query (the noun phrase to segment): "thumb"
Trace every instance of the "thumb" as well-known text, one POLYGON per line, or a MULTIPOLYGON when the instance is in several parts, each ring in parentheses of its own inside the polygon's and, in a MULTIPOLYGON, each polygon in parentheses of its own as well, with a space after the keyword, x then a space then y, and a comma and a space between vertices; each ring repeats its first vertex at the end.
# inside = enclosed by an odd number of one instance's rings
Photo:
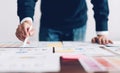
POLYGON ((30 26, 28 23, 24 22, 23 24, 24 32, 27 38, 29 36, 29 32, 30 26))
POLYGON ((33 29, 29 31, 29 35, 32 36, 35 34, 35 29, 33 27, 33 29))
POLYGON ((113 41, 109 40, 109 43, 113 44, 113 41))

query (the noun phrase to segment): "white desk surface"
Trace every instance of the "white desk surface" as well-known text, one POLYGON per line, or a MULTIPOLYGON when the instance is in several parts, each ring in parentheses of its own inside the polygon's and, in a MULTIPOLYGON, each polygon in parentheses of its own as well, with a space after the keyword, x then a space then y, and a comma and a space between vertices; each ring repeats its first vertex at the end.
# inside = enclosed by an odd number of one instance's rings
POLYGON ((21 45, 21 43, 15 42, 1 42, 0 45, 0 72, 36 72, 55 72, 60 71, 60 62, 59 57, 61 56, 65 58, 72 58, 70 59, 78 58, 80 63, 81 63, 86 71, 89 72, 106 71, 106 70, 119 71, 120 69, 120 63, 117 62, 120 62, 120 58, 119 56, 120 52, 118 50, 120 49, 119 42, 115 42, 115 44, 114 45, 108 44, 107 46, 105 45, 93 44, 89 42, 72 42, 68 41, 70 42, 33 42, 25 47, 20 47, 21 45), (95 67, 91 67, 94 65, 88 65, 91 63, 95 63, 96 66, 99 66, 98 69, 95 67), (105 61, 106 61, 113 65, 113 66, 109 68, 105 61), (111 48, 115 48, 115 50, 111 50, 111 48), (53 54, 53 47, 55 48, 53 54), (101 60, 103 61, 105 62, 101 62, 101 60), (116 50, 117 48, 117 52, 116 50), (101 48, 102 47, 104 48, 101 48), (88 61, 90 62, 87 62, 88 61), (117 63, 119 64, 116 64, 117 63), (112 70, 113 69, 115 70, 112 70))

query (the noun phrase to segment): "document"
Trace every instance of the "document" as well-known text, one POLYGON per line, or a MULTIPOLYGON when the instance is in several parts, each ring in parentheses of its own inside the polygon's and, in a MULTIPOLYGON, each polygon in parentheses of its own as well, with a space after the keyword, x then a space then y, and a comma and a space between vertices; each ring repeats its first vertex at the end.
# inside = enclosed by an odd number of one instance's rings
POLYGON ((99 73, 104 72, 117 73, 119 73, 120 71, 120 65, 119 67, 120 63, 120 57, 115 58, 117 57, 92 57, 83 55, 79 55, 81 56, 79 59, 79 61, 83 67, 86 71, 87 72, 89 73, 94 72, 101 72, 99 73))
POLYGON ((82 54, 88 56, 115 56, 115 54, 104 49, 97 47, 89 46, 85 47, 87 46, 81 46, 77 47, 67 47, 59 48, 55 48, 55 53, 60 55, 67 54, 82 54))
POLYGON ((23 45, 23 42, 0 42, 0 48, 16 48, 25 47, 23 48, 32 47, 38 47, 38 42, 30 42, 30 44, 23 45))
POLYGON ((105 49, 115 54, 120 55, 120 42, 116 42, 118 41, 114 42, 112 43, 114 44, 108 44, 104 46, 104 50, 105 49))
POLYGON ((58 42, 60 41, 56 42, 49 42, 51 41, 47 42, 49 41, 45 42, 41 41, 43 42, 39 42, 39 47, 56 47, 60 48, 64 46, 63 45, 62 42, 58 42))
POLYGON ((47 48, 43 47, 45 48, 0 48, 0 72, 56 72, 60 71, 60 60, 59 56, 55 55, 52 53, 52 49, 51 48, 47 48))

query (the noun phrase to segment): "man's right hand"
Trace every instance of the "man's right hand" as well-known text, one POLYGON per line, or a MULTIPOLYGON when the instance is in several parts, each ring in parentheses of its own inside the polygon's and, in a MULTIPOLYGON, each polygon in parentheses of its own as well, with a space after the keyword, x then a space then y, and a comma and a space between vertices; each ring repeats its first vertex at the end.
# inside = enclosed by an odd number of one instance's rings
POLYGON ((16 28, 16 33, 15 33, 18 39, 22 41, 24 41, 26 37, 32 36, 34 34, 35 30, 33 28, 30 30, 29 30, 32 25, 33 24, 29 21, 24 21, 22 24, 18 25, 17 30, 16 28))

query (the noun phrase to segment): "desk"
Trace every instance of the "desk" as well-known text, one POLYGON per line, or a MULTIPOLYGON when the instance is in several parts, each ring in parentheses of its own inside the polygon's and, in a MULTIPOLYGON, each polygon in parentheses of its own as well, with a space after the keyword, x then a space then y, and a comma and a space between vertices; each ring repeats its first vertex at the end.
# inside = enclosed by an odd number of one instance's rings
MULTIPOLYGON (((82 66, 77 59, 72 60, 64 59, 61 58, 61 71, 59 72, 54 72, 56 73, 87 73, 83 68, 82 66)), ((107 72, 94 72, 97 73, 109 73, 107 72)), ((53 73, 53 72, 49 72, 52 73, 53 73)))
POLYGON ((80 64, 78 60, 77 59, 71 60, 66 60, 61 58, 61 71, 58 73, 86 73, 83 68, 80 64))
MULTIPOLYGON (((69 60, 61 59, 61 71, 56 73, 87 73, 84 69, 83 67, 77 59, 75 60, 69 60)), ((74 46, 75 45, 76 46, 80 44, 72 43, 71 44, 73 45, 67 45, 70 44, 69 42, 65 43, 67 42, 64 43, 63 41, 63 44, 66 48, 66 46, 70 47, 68 46, 74 46)), ((103 71, 105 72, 93 72, 96 73, 120 73, 120 72, 113 72, 115 71, 111 72, 103 71)), ((82 44, 82 46, 83 46, 87 44, 82 44)), ((94 45, 92 46, 96 46, 98 45, 94 45)), ((90 44, 89 43, 89 45, 90 45, 90 44)))
MULTIPOLYGON (((66 59, 60 58, 60 62, 61 68, 60 72, 48 72, 51 73, 87 73, 84 69, 82 65, 80 64, 79 60, 76 59, 72 60, 74 59, 70 60, 72 59, 66 59)), ((58 55, 61 51, 61 50, 58 49, 62 47, 64 48, 62 50, 65 48, 69 49, 69 48, 73 47, 72 48, 73 51, 73 48, 80 47, 80 45, 84 46, 88 46, 87 45, 89 46, 85 48, 88 48, 90 46, 91 48, 91 44, 90 43, 86 44, 88 43, 73 42, 69 42, 65 43, 67 42, 60 43, 56 43, 55 45, 55 42, 42 42, 41 45, 39 43, 39 47, 43 46, 46 47, 46 46, 49 47, 56 47, 57 50, 58 48, 57 52, 58 50, 58 55), (68 45, 71 44, 73 45, 68 45)), ((109 73, 107 72, 95 72, 98 73, 109 73)), ((92 43, 92 46, 99 46, 97 45, 93 45, 92 43)), ((76 50, 82 49, 80 48, 76 50)), ((36 72, 32 72, 30 73, 34 73, 36 72)), ((107 55, 112 55, 110 54, 109 54, 107 55)), ((116 72, 114 72, 112 73, 116 73, 116 72)), ((120 73, 118 71, 117 73, 120 73)), ((89 51, 90 53, 90 48, 89 51)), ((50 51, 52 52, 51 49, 50 51)), ((85 52, 84 54, 86 54, 85 52)), ((97 50, 98 52, 98 49, 97 50)))

